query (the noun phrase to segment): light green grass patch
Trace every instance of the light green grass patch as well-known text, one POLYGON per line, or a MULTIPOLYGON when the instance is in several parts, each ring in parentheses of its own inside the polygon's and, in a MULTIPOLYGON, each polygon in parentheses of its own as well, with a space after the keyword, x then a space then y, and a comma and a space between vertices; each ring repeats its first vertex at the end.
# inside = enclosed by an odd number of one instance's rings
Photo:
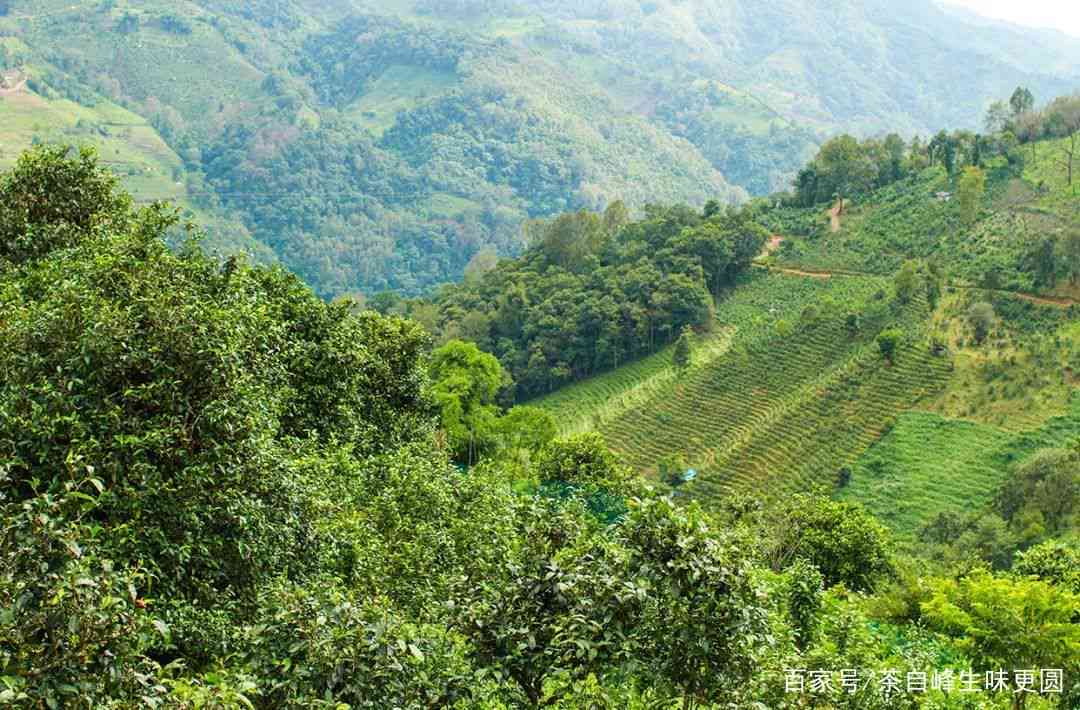
POLYGON ((480 209, 480 205, 472 200, 455 195, 444 193, 434 193, 421 205, 427 216, 449 218, 480 209))
POLYGON ((35 142, 92 146, 97 149, 102 163, 118 174, 138 200, 175 200, 183 197, 184 188, 174 179, 183 166, 181 160, 144 119, 110 102, 102 101, 95 107, 83 106, 65 99, 46 99, 26 89, 14 94, 0 95, 0 169, 5 169, 14 164, 20 154, 35 142))
POLYGON ((371 85, 364 95, 352 103, 347 109, 347 114, 360 125, 377 135, 381 135, 393 125, 399 113, 416 107, 448 91, 457 83, 458 77, 454 72, 436 70, 418 66, 398 64, 389 66, 371 85))
POLYGON ((499 37, 519 37, 544 28, 544 20, 538 16, 527 16, 525 17, 510 17, 493 19, 489 24, 487 30, 489 34, 499 37))
POLYGON ((942 512, 964 513, 980 510, 988 504, 1007 475, 1001 464, 998 451, 1009 442, 1013 435, 999 429, 974 422, 952 420, 930 412, 907 412, 899 415, 893 428, 862 457, 852 469, 851 483, 837 494, 840 499, 860 502, 899 536, 913 537, 921 526, 942 512))
POLYGON ((1065 414, 1048 419, 1042 426, 1023 433, 1013 433, 975 422, 952 420, 930 412, 910 412, 900 415, 891 431, 853 465, 851 483, 837 494, 839 498, 862 503, 902 539, 912 541, 921 528, 942 512, 967 513, 985 509, 1015 466, 1040 449, 1074 445, 1080 438, 1080 395, 1074 395, 1065 414))

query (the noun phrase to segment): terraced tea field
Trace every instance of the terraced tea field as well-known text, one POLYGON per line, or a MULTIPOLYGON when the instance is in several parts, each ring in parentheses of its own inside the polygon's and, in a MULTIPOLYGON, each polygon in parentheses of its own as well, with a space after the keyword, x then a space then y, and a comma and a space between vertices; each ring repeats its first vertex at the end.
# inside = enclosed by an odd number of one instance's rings
MULTIPOLYGON (((673 364, 673 344, 658 352, 612 371, 595 376, 532 401, 531 405, 546 409, 557 417, 561 436, 594 429, 631 410, 673 386, 680 374, 673 364)), ((690 372, 705 366, 729 350, 736 328, 720 326, 712 332, 697 336, 690 372)))
POLYGON ((695 496, 706 498, 730 491, 756 491, 769 498, 821 486, 832 488, 841 468, 848 467, 881 436, 897 415, 938 391, 948 378, 948 361, 931 355, 923 343, 915 342, 900 352, 893 366, 886 366, 877 352, 868 347, 860 348, 849 359, 811 379, 782 399, 765 399, 752 419, 737 424, 740 435, 731 441, 689 491, 695 496))
POLYGON ((696 352, 694 366, 681 373, 671 367, 670 353, 666 351, 533 402, 554 412, 568 431, 598 429, 629 464, 649 475, 662 457, 678 453, 700 472, 697 480, 683 490, 704 500, 740 489, 776 494, 821 484, 832 485, 841 466, 851 466, 898 414, 943 387, 948 376, 949 360, 932 356, 924 343, 923 324, 928 314, 925 303, 917 300, 902 310, 890 299, 887 280, 869 277, 807 278, 788 274, 759 272, 735 289, 717 308, 718 334, 710 336, 696 352), (874 340, 880 330, 897 323, 905 330, 906 341, 892 366, 884 363, 874 340), (848 313, 859 313, 859 326, 852 330, 846 321, 848 313))

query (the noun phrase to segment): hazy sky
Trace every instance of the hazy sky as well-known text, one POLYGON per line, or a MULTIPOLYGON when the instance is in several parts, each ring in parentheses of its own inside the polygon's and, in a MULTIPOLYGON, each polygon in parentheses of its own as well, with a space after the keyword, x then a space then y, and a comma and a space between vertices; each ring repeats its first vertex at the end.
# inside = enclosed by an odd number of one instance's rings
POLYGON ((1029 26, 1055 28, 1080 38, 1080 3, 1076 0, 940 0, 948 4, 960 5, 987 16, 1029 26))

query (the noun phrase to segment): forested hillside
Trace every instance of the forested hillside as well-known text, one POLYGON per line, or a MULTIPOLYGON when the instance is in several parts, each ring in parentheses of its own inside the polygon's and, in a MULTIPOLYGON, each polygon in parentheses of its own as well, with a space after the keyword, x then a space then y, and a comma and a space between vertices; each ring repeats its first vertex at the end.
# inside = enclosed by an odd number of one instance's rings
POLYGON ((209 229, 209 247, 253 252, 263 261, 280 260, 324 296, 392 289, 410 296, 459 278, 472 257, 485 250, 518 255, 524 248, 520 228, 526 220, 579 209, 600 210, 619 199, 638 217, 646 204, 685 202, 699 209, 710 198, 726 203, 782 189, 829 135, 845 129, 861 136, 895 131, 907 138, 945 126, 975 128, 991 100, 1021 83, 1041 98, 1066 92, 1080 73, 1080 47, 1063 36, 1024 31, 947 12, 930 2, 722 2, 718 0, 434 2, 423 0, 256 0, 250 1, 8 0, 0 17, 0 164, 8 165, 32 142, 94 143, 141 200, 178 199, 209 229))
MULTIPOLYGON (((455 338, 435 348, 418 323, 321 299, 284 269, 207 257, 196 242, 167 247, 176 214, 165 206, 139 208, 89 151, 77 155, 62 149, 35 149, 0 177, 0 585, 0 703, 13 708, 166 709, 456 708, 473 710, 613 708, 656 710, 812 706, 852 710, 1074 709, 1080 693, 1080 559, 1075 538, 1080 505, 1079 430, 1067 414, 1013 438, 967 422, 932 425, 940 444, 969 440, 989 462, 1008 449, 1014 464, 984 507, 965 517, 946 507, 918 531, 925 544, 913 557, 887 505, 867 494, 870 476, 923 471, 903 464, 928 415, 911 416, 881 440, 876 456, 838 480, 853 501, 832 501, 825 491, 775 487, 789 472, 747 456, 748 495, 704 496, 687 477, 677 456, 665 462, 666 483, 652 484, 624 465, 595 432, 557 437, 562 412, 498 402, 506 379, 497 358, 455 338), (890 532, 858 500, 889 519, 890 532)), ((705 384, 728 392, 728 374, 754 374, 727 400, 733 411, 784 385, 794 394, 796 418, 844 443, 849 428, 839 409, 800 408, 798 383, 847 358, 868 372, 864 386, 934 376, 907 363, 949 360, 920 341, 879 325, 893 314, 904 328, 926 316, 927 297, 870 276, 847 284, 818 284, 796 275, 746 275, 739 257, 694 261, 689 246, 760 244, 741 211, 718 212, 715 203, 704 216, 683 208, 656 212, 643 222, 598 219, 593 232, 617 272, 627 251, 666 240, 655 256, 717 287, 722 344, 704 350, 688 329, 673 348, 673 401, 698 388, 689 379, 713 369, 705 384), (837 333, 843 302, 829 298, 833 290, 866 306, 837 333), (871 336, 882 363, 860 356, 871 336), (802 280, 804 287, 775 288, 778 279, 802 280), (661 227, 686 222, 673 240, 661 227)), ((562 255, 567 271, 602 258, 544 229, 545 249, 520 266, 526 280, 542 254, 562 255)), ((717 414, 715 398, 684 414, 689 424, 717 414)))
POLYGON ((1079 468, 1069 463, 1055 480, 1045 462, 1075 450, 1080 441, 1075 374, 1079 365, 1080 206, 1077 145, 1080 140, 1080 95, 1071 94, 1039 106, 1023 87, 989 107, 985 132, 940 131, 929 140, 907 142, 897 135, 861 141, 847 135, 830 139, 798 175, 791 190, 752 202, 737 213, 767 228, 771 236, 752 269, 719 298, 708 322, 675 347, 527 402, 553 416, 563 432, 600 432, 621 458, 646 476, 712 508, 724 508, 740 496, 782 500, 809 489, 822 488, 842 500, 864 503, 920 559, 973 562, 1008 570, 1015 554, 1057 536, 1075 538, 1075 517, 1063 523, 1051 509, 1036 510, 1014 502, 1020 488, 1073 499, 1079 468))

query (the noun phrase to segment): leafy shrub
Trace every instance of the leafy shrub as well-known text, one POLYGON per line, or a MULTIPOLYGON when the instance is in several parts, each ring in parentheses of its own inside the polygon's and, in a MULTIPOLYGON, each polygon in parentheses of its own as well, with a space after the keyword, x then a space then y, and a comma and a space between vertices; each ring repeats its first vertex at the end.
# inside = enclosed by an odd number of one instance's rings
POLYGON ((884 527, 869 513, 857 504, 821 499, 805 495, 797 495, 784 504, 767 523, 773 530, 769 553, 774 569, 785 569, 800 559, 812 564, 822 573, 826 586, 842 584, 852 590, 871 590, 879 579, 892 571, 892 544, 884 527))
POLYGON ((307 709, 315 698, 332 698, 353 708, 377 708, 392 707, 415 710, 437 707, 452 707, 470 697, 478 679, 466 656, 465 640, 441 627, 410 623, 385 605, 365 600, 333 586, 308 588, 281 586, 264 595, 262 623, 250 628, 249 663, 257 682, 263 707, 307 709))
MULTIPOLYGON (((319 460, 343 447, 356 456, 370 456, 427 436, 431 430, 420 357, 425 340, 418 327, 372 314, 350 316, 346 308, 325 305, 293 277, 280 270, 251 268, 233 259, 221 265, 190 247, 173 254, 163 240, 170 221, 162 210, 132 211, 129 197, 114 192, 115 183, 87 153, 70 159, 63 150, 44 149, 27 155, 2 183, 10 201, 0 202, 0 253, 17 264, 0 274, 0 367, 0 458, 3 462, 8 506, 40 506, 72 485, 72 495, 96 491, 91 525, 71 529, 72 541, 94 560, 117 560, 117 574, 127 574, 122 561, 136 561, 129 602, 153 596, 153 611, 175 627, 170 648, 158 638, 155 654, 183 654, 196 668, 231 648, 237 626, 253 612, 257 590, 272 577, 302 578, 316 568, 325 541, 316 528, 319 460)), ((87 574, 107 575, 105 567, 90 563, 87 574)))

